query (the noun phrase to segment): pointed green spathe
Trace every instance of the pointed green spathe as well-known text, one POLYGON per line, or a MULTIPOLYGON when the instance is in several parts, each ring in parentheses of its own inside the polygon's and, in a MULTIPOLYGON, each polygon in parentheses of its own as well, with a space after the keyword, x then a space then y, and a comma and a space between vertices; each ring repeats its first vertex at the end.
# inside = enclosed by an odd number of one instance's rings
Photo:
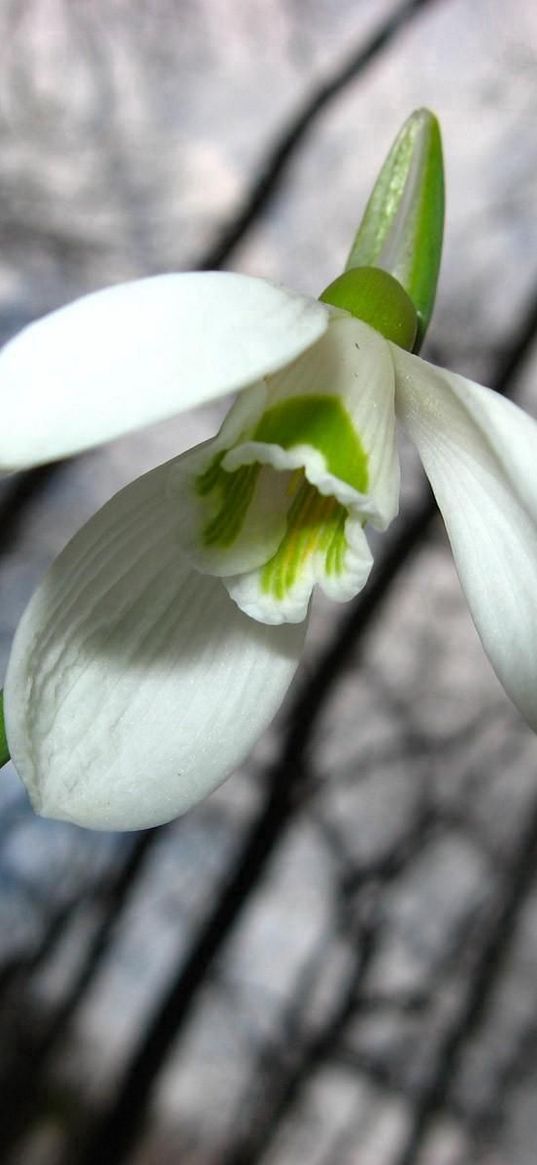
POLYGON ((418 332, 414 350, 419 350, 432 314, 441 258, 444 217, 444 183, 442 145, 438 122, 430 111, 422 109, 413 113, 403 126, 382 168, 369 200, 347 262, 347 269, 362 267, 380 267, 395 277, 410 297, 418 315, 418 332))

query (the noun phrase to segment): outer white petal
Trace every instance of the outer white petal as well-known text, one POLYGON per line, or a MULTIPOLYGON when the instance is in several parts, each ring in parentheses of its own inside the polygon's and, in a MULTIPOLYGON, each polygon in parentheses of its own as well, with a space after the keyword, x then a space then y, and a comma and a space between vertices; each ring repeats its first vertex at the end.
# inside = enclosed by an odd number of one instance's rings
POLYGON ((0 397, 2 421, 0 440, 0 468, 16 469, 66 456, 245 386, 287 364, 314 343, 326 330, 330 310, 323 304, 265 280, 231 273, 187 273, 164 275, 113 287, 83 298, 27 327, 4 348, 0 356, 0 397))
POLYGON ((396 376, 396 399, 398 414, 416 444, 445 521, 461 582, 484 647, 505 689, 531 725, 537 729, 537 423, 509 401, 486 388, 430 365, 393 347, 396 376))
POLYGON ((237 610, 220 581, 191 571, 181 556, 174 537, 176 511, 166 489, 170 463, 146 475, 117 495, 82 529, 56 561, 27 608, 15 638, 5 689, 7 733, 13 760, 38 812, 93 828, 132 829, 155 825, 175 817, 214 789, 242 759, 273 716, 291 680, 303 646, 304 627, 263 627, 237 610))

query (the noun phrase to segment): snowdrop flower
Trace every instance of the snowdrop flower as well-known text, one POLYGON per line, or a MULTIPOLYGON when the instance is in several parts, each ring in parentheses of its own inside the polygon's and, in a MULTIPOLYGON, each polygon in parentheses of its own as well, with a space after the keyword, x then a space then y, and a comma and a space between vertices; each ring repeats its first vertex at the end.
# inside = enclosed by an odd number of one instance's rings
POLYGON ((132 283, 88 296, 32 325, 7 345, 0 357, 0 388, 3 404, 0 465, 11 470, 61 457, 236 390, 237 398, 217 437, 142 476, 106 504, 68 544, 33 597, 16 633, 4 689, 7 733, 12 758, 38 812, 97 828, 134 829, 170 820, 216 787, 248 751, 279 706, 301 656, 311 592, 316 585, 335 600, 351 599, 365 585, 372 561, 364 526, 384 530, 397 514, 400 476, 394 428, 397 414, 417 447, 443 515, 462 583, 483 644, 505 688, 528 721, 537 727, 537 426, 522 411, 486 388, 423 361, 412 352, 431 311, 440 253, 438 241, 423 260, 423 197, 441 235, 441 168, 435 119, 422 112, 408 122, 378 180, 346 271, 317 301, 262 280, 222 273, 168 275, 132 283), (393 198, 394 179, 403 169, 406 178, 393 198))

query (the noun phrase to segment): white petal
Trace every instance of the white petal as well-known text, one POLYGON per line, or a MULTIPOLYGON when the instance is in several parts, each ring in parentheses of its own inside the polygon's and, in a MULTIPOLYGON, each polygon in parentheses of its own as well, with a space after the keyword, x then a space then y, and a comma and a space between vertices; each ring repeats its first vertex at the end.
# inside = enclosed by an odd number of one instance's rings
POLYGON ((5 693, 7 731, 13 760, 39 813, 97 829, 133 829, 155 825, 175 817, 214 789, 243 758, 273 716, 291 680, 303 646, 304 627, 261 627, 237 609, 219 580, 198 575, 186 565, 175 542, 176 509, 167 492, 170 463, 146 475, 117 495, 83 528, 57 560, 30 603, 17 632, 8 671, 5 693))
POLYGON ((529 723, 537 729, 537 423, 509 401, 479 385, 435 367, 394 347, 393 352, 396 374, 396 399, 398 414, 416 444, 445 521, 461 582, 481 639, 502 684, 529 723))
POLYGON ((165 275, 121 285, 89 295, 27 327, 4 348, 0 356, 0 399, 1 405, 0 468, 15 469, 63 457, 243 387, 279 369, 316 342, 328 325, 328 309, 325 305, 264 280, 231 273, 186 273, 165 275))

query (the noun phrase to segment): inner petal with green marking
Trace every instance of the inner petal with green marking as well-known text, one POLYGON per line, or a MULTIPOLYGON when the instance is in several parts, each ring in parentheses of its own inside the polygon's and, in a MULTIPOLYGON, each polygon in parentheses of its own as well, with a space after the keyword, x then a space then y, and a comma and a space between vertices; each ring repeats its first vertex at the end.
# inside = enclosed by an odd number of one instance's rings
POLYGON ((310 446, 321 454, 324 458, 327 471, 340 481, 345 482, 364 495, 368 486, 368 459, 348 412, 338 396, 322 395, 306 395, 284 399, 265 412, 255 430, 253 440, 258 442, 279 445, 286 449, 302 445, 310 446))
POLYGON ((342 401, 330 395, 307 395, 283 400, 271 406, 232 449, 220 449, 195 477, 195 490, 204 515, 200 530, 203 550, 212 557, 215 572, 221 574, 230 593, 244 610, 265 622, 296 621, 305 617, 313 585, 318 584, 333 598, 347 598, 362 585, 371 560, 362 529, 365 519, 363 512, 368 486, 368 458, 342 401), (226 555, 233 564, 248 525, 249 547, 258 546, 257 560, 231 574, 226 567, 226 555), (262 521, 272 501, 278 512, 277 523, 262 521))
POLYGON ((388 344, 376 331, 345 313, 336 310, 324 337, 294 362, 240 394, 215 439, 177 460, 170 485, 178 504, 178 539, 198 570, 220 577, 235 601, 247 614, 263 622, 299 621, 306 616, 312 591, 317 584, 333 600, 352 598, 366 582, 372 561, 364 530, 365 523, 384 530, 398 510, 399 470, 395 446, 394 371, 388 344))

